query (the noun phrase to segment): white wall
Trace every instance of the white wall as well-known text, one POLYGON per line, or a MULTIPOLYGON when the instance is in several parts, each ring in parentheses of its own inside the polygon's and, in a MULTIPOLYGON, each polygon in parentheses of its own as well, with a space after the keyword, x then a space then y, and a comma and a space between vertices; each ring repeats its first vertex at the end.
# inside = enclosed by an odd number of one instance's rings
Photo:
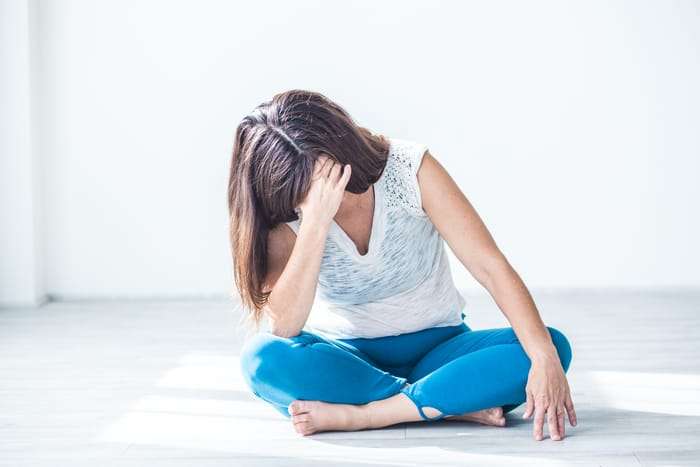
MULTIPOLYGON (((700 7, 693 1, 496 2, 400 1, 192 2, 37 0, 38 81, 33 91, 40 96, 40 159, 45 213, 46 289, 57 297, 222 295, 231 292, 225 197, 231 139, 236 123, 258 103, 283 90, 297 87, 319 90, 346 107, 361 124, 386 134, 425 142, 451 172, 484 219, 503 250, 530 287, 647 286, 700 286, 696 265, 700 262, 698 209, 700 162, 700 7)), ((461 287, 475 286, 458 263, 452 267, 461 287)))
POLYGON ((31 113, 32 109, 30 67, 30 59, 29 9, 27 1, 0 0, 0 303, 7 305, 37 305, 44 300, 44 288, 42 271, 41 236, 38 174, 34 163, 32 137, 33 133, 31 113))

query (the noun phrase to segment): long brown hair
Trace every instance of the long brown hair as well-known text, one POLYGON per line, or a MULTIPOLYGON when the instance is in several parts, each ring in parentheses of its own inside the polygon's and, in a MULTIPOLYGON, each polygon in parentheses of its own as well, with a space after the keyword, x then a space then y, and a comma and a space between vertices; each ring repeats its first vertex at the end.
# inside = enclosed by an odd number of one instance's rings
POLYGON ((249 115, 245 116, 236 129, 231 160, 228 193, 230 240, 235 284, 247 317, 258 327, 270 292, 263 289, 267 268, 267 234, 278 224, 298 219, 295 208, 304 199, 309 188, 315 160, 324 153, 341 164, 350 163, 352 171, 346 190, 358 194, 364 192, 379 179, 385 167, 390 144, 383 135, 375 135, 365 128, 358 126, 344 109, 320 93, 295 89, 274 95, 272 99, 257 106, 249 115))

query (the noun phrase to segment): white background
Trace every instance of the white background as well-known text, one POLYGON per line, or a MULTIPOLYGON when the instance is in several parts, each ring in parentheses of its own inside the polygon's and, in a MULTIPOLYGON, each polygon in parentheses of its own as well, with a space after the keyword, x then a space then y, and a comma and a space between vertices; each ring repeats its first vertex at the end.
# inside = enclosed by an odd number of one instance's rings
MULTIPOLYGON (((424 142, 451 173, 483 218, 503 251, 530 287, 661 287, 700 286, 698 202, 700 198, 700 3, 688 1, 482 2, 414 1, 251 1, 0 1, 0 126, 0 303, 32 305, 43 298, 172 297, 228 296, 233 291, 227 236, 226 187, 233 128, 248 111, 277 92, 297 87, 319 91, 343 105, 360 124, 386 135, 424 142)), ((459 288, 478 287, 458 262, 452 268, 459 288)))

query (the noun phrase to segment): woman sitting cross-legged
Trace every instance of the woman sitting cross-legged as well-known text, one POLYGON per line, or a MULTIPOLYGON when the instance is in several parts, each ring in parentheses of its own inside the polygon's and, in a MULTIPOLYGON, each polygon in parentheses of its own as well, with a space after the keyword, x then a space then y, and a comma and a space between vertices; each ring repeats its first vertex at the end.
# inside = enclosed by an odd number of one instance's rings
POLYGON ((573 427, 576 417, 566 376, 572 355, 570 343, 560 330, 545 326, 528 291, 461 190, 426 146, 411 140, 380 136, 356 125, 344 109, 321 94, 294 89, 277 95, 245 117, 236 130, 229 181, 230 230, 235 282, 249 318, 257 326, 265 317, 270 329, 258 331, 243 344, 240 368, 253 393, 290 419, 296 431, 304 435, 322 431, 379 428, 408 421, 463 420, 504 427, 504 414, 526 402, 524 417, 534 417, 533 436, 541 441, 546 423, 551 440, 564 438, 565 415, 573 427), (473 330, 464 322, 465 299, 454 286, 444 241, 476 280, 486 288, 513 327, 473 330))

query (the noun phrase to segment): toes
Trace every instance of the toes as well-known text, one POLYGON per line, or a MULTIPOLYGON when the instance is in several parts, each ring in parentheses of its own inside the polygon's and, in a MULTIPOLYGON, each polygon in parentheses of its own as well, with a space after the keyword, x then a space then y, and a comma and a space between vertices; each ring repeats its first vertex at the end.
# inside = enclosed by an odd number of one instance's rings
POLYGON ((492 421, 495 426, 506 426, 506 420, 503 411, 502 407, 498 406, 498 407, 491 408, 487 410, 489 416, 488 418, 492 421))
POLYGON ((310 405, 307 401, 296 400, 289 404, 288 408, 295 432, 305 436, 315 433, 315 429, 313 425, 311 413, 309 413, 310 405))
POLYGON ((308 412, 307 402, 300 400, 296 400, 291 402, 288 407, 288 411, 292 416, 303 413, 308 412))
POLYGON ((488 409, 488 412, 493 416, 498 417, 502 417, 503 415, 503 411, 502 407, 498 406, 499 407, 496 407, 488 409))
POLYGON ((301 414, 292 416, 292 420, 293 424, 296 424, 304 422, 310 422, 311 420, 311 416, 307 413, 303 413, 301 414))
POLYGON ((314 429, 310 421, 302 421, 294 424, 294 428, 296 432, 302 435, 306 436, 314 433, 314 429))

